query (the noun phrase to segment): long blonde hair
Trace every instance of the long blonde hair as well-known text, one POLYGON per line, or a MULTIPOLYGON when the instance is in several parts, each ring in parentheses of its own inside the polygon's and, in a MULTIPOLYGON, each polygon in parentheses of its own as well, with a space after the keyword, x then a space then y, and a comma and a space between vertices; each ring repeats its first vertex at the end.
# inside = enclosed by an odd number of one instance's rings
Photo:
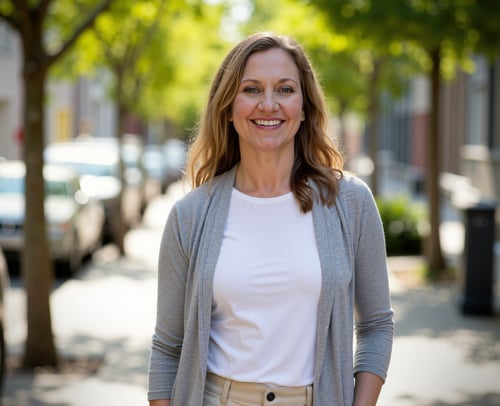
POLYGON ((327 134, 328 123, 329 119, 323 92, 307 56, 299 45, 292 38, 271 33, 257 33, 244 39, 231 50, 224 60, 216 74, 210 89, 207 105, 199 125, 197 134, 190 148, 187 166, 187 174, 194 188, 229 170, 240 161, 239 138, 230 119, 232 106, 248 59, 253 53, 276 48, 284 50, 290 54, 299 71, 301 88, 303 95, 303 109, 305 117, 295 137, 295 156, 290 181, 290 186, 303 212, 311 210, 315 195, 323 204, 332 205, 335 201, 339 180, 342 176, 343 157, 327 134), (308 183, 312 179, 319 187, 318 196, 308 183))

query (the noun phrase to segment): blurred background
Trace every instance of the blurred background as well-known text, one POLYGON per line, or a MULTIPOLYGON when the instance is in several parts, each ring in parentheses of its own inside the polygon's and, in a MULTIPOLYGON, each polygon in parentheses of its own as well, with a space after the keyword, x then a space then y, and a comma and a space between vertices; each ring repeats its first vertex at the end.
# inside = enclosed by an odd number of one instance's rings
POLYGON ((392 370, 381 399, 382 405, 500 405, 500 257, 498 203, 500 187, 500 0, 273 0, 114 0, 0 0, 0 365, 4 405, 144 405, 150 338, 154 328, 156 262, 161 230, 171 205, 190 188, 182 180, 186 152, 207 95, 212 76, 229 49, 246 35, 258 31, 273 31, 294 37, 307 51, 323 85, 331 114, 331 135, 345 153, 346 169, 366 180, 376 197, 384 225, 397 326, 392 370))

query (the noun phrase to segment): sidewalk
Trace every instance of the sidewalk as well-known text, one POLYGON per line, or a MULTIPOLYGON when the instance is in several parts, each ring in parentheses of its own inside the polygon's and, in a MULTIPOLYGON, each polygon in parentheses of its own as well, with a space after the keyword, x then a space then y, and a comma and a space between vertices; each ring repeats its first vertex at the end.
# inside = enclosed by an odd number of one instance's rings
POLYGON ((459 306, 460 291, 457 285, 448 283, 424 284, 418 277, 419 267, 418 258, 389 258, 390 277, 393 303, 396 314, 396 333, 391 364, 388 378, 381 395, 379 405, 416 406, 487 406, 500 405, 500 317, 462 316, 459 306))
MULTIPOLYGON (((55 373, 49 370, 41 370, 32 374, 18 372, 6 376, 2 406, 98 406, 111 405, 130 406, 145 405, 150 338, 153 331, 156 301, 156 272, 143 262, 131 259, 120 260, 112 253, 107 252, 108 258, 99 261, 97 265, 84 270, 75 278, 66 282, 54 291, 51 298, 53 327, 60 358, 65 361, 62 373, 55 373)), ((10 321, 7 337, 9 357, 19 357, 22 353, 22 345, 26 332, 25 322, 16 322, 10 321)), ((16 306, 16 312, 24 313, 24 295, 21 289, 14 289, 8 297, 8 305, 16 306)))
MULTIPOLYGON (((147 370, 150 340, 154 324, 156 297, 156 258, 162 225, 172 199, 163 197, 151 206, 151 211, 145 216, 146 226, 133 232, 127 237, 128 257, 120 260, 112 249, 104 250, 96 259, 96 264, 57 288, 52 297, 53 321, 59 352, 63 356, 83 359, 95 364, 96 371, 70 369, 62 374, 43 370, 33 374, 14 373, 7 376, 2 406, 131 406, 146 405, 147 370)), ((453 283, 430 285, 424 284, 419 277, 421 259, 417 257, 389 258, 390 279, 396 318, 396 336, 389 375, 378 404, 382 406, 487 406, 500 405, 500 317, 485 318, 461 315, 457 304, 459 288, 453 283)), ((14 287, 9 294, 7 305, 16 309, 17 318, 8 320, 8 350, 10 356, 21 354, 26 327, 22 317, 24 313, 24 299, 22 289, 14 287)), ((459 255, 453 250, 460 250, 460 226, 451 221, 443 230, 450 254, 459 255)))
MULTIPOLYGON (((495 279, 496 317, 463 316, 460 310, 461 287, 455 282, 428 284, 419 279, 418 275, 423 266, 422 260, 418 258, 388 258, 393 306, 396 313, 395 339, 391 364, 387 381, 381 394, 379 405, 387 406, 500 406, 500 242, 495 243, 495 279)), ((453 266, 461 272, 465 233, 460 212, 444 199, 441 211, 442 221, 440 230, 443 252, 449 265, 453 266)), ((386 173, 381 186, 384 194, 412 194, 407 184, 386 173)), ((423 199, 414 195, 415 200, 423 199)))

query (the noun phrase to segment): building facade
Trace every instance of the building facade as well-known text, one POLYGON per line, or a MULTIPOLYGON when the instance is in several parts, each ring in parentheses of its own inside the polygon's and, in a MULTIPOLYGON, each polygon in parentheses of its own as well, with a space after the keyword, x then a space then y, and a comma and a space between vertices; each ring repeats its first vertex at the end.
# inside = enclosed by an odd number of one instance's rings
POLYGON ((21 68, 22 64, 19 39, 5 22, 0 21, 0 156, 8 159, 21 158, 23 133, 22 132, 22 89, 21 68))
MULTIPOLYGON (((459 210, 480 202, 495 206, 500 203, 500 59, 492 62, 478 55, 474 60, 476 68, 472 74, 458 73, 452 82, 442 82, 440 97, 439 139, 440 143, 440 185, 443 197, 459 210)), ((406 94, 397 101, 387 96, 382 96, 383 105, 380 132, 380 148, 392 171, 409 183, 413 183, 410 188, 425 191, 427 145, 430 114, 430 85, 427 77, 418 77, 409 82, 406 94)), ((496 221, 497 235, 500 228, 500 209, 496 208, 496 221)))

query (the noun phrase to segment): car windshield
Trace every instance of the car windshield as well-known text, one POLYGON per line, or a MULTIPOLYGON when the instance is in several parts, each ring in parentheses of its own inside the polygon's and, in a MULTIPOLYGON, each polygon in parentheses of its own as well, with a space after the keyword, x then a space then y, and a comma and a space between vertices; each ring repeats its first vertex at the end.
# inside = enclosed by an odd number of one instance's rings
POLYGON ((15 178, 1 177, 0 180, 0 193, 3 194, 24 194, 24 179, 22 178, 15 178))
MULTIPOLYGON (((19 178, 15 177, 11 178, 3 177, 5 178, 0 178, 0 194, 11 194, 24 195, 24 178, 19 178)), ((71 187, 68 183, 63 181, 50 180, 45 182, 45 188, 47 196, 69 196, 72 194, 71 187)))
POLYGON ((92 163, 82 162, 64 162, 64 164, 72 168, 82 175, 103 176, 108 176, 119 177, 118 168, 116 165, 109 165, 92 163))
POLYGON ((70 186, 67 182, 61 181, 47 181, 45 185, 46 190, 46 194, 52 196, 69 196, 72 194, 70 188, 71 190, 70 186))

